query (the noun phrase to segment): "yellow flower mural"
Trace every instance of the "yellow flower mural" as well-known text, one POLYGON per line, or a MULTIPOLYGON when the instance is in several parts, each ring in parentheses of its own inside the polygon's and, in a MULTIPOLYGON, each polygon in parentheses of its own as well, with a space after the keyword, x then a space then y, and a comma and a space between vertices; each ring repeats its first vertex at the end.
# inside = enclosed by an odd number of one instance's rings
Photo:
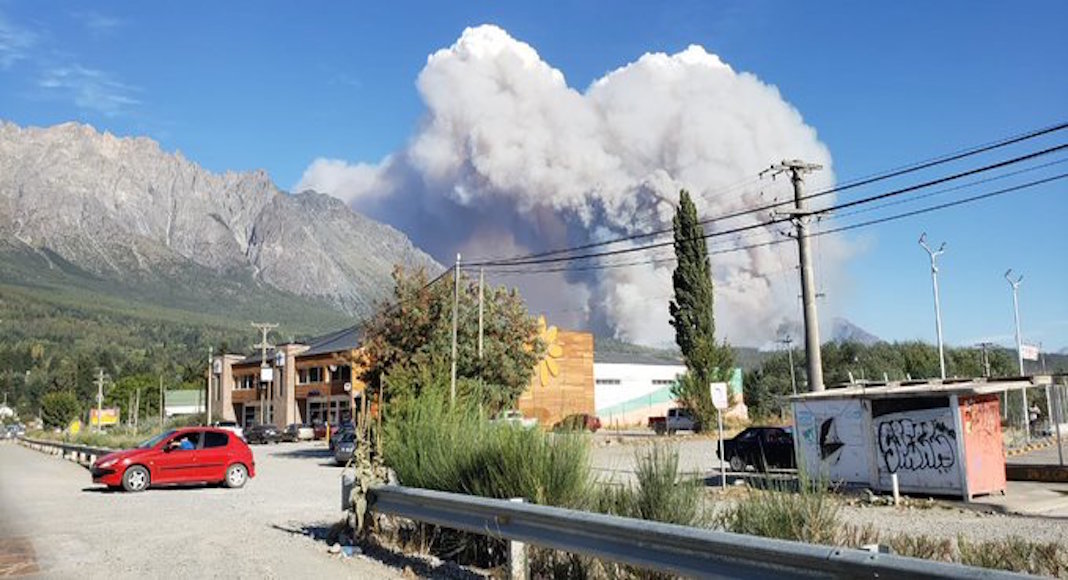
POLYGON ((553 377, 559 376, 560 368, 557 360, 563 356, 563 347, 558 340, 558 328, 555 326, 548 326, 544 316, 539 316, 538 323, 539 333, 537 334, 546 347, 545 356, 539 363, 537 369, 540 383, 542 387, 546 387, 553 377))

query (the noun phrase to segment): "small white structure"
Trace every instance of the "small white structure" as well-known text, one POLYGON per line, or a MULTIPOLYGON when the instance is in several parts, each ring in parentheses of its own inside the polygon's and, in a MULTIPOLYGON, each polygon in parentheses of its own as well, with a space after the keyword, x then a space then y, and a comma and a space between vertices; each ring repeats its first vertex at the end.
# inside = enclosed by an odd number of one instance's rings
POLYGON ((967 500, 979 494, 987 494, 1005 490, 1005 458, 997 393, 1049 384, 1049 377, 1000 380, 979 379, 868 384, 799 395, 791 397, 795 424, 795 448, 798 466, 811 477, 825 479, 831 482, 863 485, 876 490, 891 491, 897 477, 901 491, 961 496, 967 500))
POLYGON ((686 368, 681 361, 671 361, 639 354, 619 353, 594 353, 594 398, 596 413, 606 427, 613 426, 644 425, 649 417, 665 415, 667 410, 677 405, 670 391, 679 377, 686 373, 686 368))

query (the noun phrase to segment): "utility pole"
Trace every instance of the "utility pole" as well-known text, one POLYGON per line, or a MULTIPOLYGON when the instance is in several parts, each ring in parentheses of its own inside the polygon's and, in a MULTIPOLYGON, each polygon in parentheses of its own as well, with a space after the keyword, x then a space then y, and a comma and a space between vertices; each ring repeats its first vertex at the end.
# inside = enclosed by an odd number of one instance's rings
MULTIPOLYGON (((262 386, 264 373, 264 369, 268 368, 266 350, 275 346, 267 342, 268 334, 272 329, 279 327, 277 323, 257 323, 253 322, 251 326, 261 331, 261 342, 253 346, 261 349, 261 375, 259 383, 261 385, 259 410, 260 418, 259 423, 262 424, 266 422, 266 407, 267 403, 266 398, 266 389, 262 386)), ((272 374, 272 385, 273 383, 273 372, 272 374)))
POLYGON ((785 214, 793 216, 797 232, 801 278, 806 355, 809 389, 814 392, 824 391, 819 325, 816 302, 815 280, 812 263, 811 248, 808 229, 808 218, 812 212, 806 209, 806 200, 803 194, 803 174, 822 169, 821 165, 806 163, 799 160, 788 161, 784 160, 761 173, 761 176, 769 172, 773 178, 781 173, 789 172, 794 191, 795 208, 785 214))
POLYGON ((209 346, 208 366, 206 400, 205 425, 211 425, 212 413, 211 405, 212 395, 213 367, 213 361, 214 357, 213 350, 213 346, 209 346))
MULTIPOLYGON (((1012 278, 1012 270, 1011 268, 1003 274, 1012 289, 1014 313, 1015 331, 1016 346, 1017 346, 1019 377, 1025 376, 1024 362, 1022 350, 1022 338, 1019 311, 1018 302, 1018 289, 1023 279, 1023 275, 1018 276, 1014 281, 1012 278)), ((1026 387, 1021 389, 1022 401, 1022 417, 1026 441, 1030 442, 1030 427, 1028 419, 1029 413, 1027 398, 1026 387)))
POLYGON ((941 317, 939 292, 937 278, 938 269, 936 260, 938 256, 944 253, 946 244, 943 242, 937 251, 933 251, 926 243, 926 233, 922 233, 920 238, 919 243, 929 255, 930 258, 934 297, 937 341, 938 345, 940 368, 941 379, 946 380, 946 374, 943 338, 941 317))
POLYGON ((450 402, 455 402, 456 394, 457 370, 457 344, 458 322, 458 308, 460 277, 461 256, 458 252, 453 272, 454 276, 454 298, 452 328, 451 363, 450 396, 450 402))
POLYGON ((95 382, 98 388, 97 397, 97 431, 102 432, 102 408, 103 396, 104 374, 102 368, 98 368, 98 375, 95 382))
MULTIPOLYGON (((989 342, 983 342, 978 344, 979 348, 981 348, 981 360, 983 376, 989 379, 991 375, 991 369, 988 350, 994 344, 989 342)), ((1007 419, 1007 392, 1003 392, 999 394, 999 398, 1001 409, 1003 419, 1007 419)))
POLYGON ((478 321, 478 357, 480 361, 483 357, 484 319, 483 317, 484 309, 484 268, 479 268, 479 298, 478 321))
POLYGON ((790 375, 793 394, 797 396, 797 388, 796 381, 793 358, 792 357, 792 337, 787 336, 779 340, 779 342, 785 345, 787 350, 788 356, 790 375))

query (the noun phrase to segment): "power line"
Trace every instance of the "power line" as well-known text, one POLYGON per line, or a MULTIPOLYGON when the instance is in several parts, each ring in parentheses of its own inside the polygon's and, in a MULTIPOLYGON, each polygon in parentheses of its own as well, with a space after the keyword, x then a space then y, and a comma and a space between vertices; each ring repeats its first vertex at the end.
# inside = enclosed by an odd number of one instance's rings
MULTIPOLYGON (((1061 123, 1030 131, 914 163, 858 179, 805 196, 805 199, 811 199, 859 187, 976 155, 1056 132, 1068 128, 1068 123, 1061 123)), ((507 258, 500 259, 488 258, 471 265, 497 265, 504 262, 516 264, 530 260, 590 249, 643 238, 654 237, 673 231, 670 227, 657 230, 629 235, 612 239, 507 258)), ((771 210, 793 203, 791 199, 700 220, 702 225, 755 213, 771 210)), ((735 187, 749 182, 742 182, 735 187)))
MULTIPOLYGON (((919 209, 825 230, 810 235, 814 237, 823 236, 884 223, 970 203, 1033 187, 1062 179, 1068 178, 1068 172, 1057 175, 973 196, 919 209)), ((582 267, 558 267, 538 269, 518 269, 490 270, 495 274, 538 274, 568 271, 588 271, 673 262, 673 257, 661 258, 619 263, 593 265, 582 267)), ((719 255, 777 245, 793 241, 788 239, 778 239, 710 251, 709 255, 719 255)))
MULTIPOLYGON (((811 215, 820 215, 881 200, 992 170, 997 169, 1063 150, 1068 148, 1068 144, 1062 144, 1035 152, 917 184, 825 208, 812 211, 811 215)), ((468 265, 484 267, 532 265, 550 263, 566 262, 631 253, 673 245, 676 241, 672 240, 625 248, 591 253, 575 256, 553 256, 529 259, 492 262, 476 262, 468 265)), ((698 239, 708 239, 752 230, 790 221, 794 218, 787 216, 759 223, 750 224, 716 232, 702 234, 698 239)), ((727 217, 736 217, 742 214, 727 217)))

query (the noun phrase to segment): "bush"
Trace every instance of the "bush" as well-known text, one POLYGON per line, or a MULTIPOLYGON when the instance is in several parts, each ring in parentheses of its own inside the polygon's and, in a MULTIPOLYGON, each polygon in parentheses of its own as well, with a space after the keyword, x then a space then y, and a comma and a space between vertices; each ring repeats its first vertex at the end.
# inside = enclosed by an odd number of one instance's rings
POLYGON ((704 482, 693 477, 686 477, 678 471, 678 451, 661 445, 655 445, 647 451, 636 451, 636 486, 623 486, 607 485, 596 494, 593 507, 596 511, 621 516, 691 526, 703 524, 702 498, 704 482))
POLYGON ((1052 577, 1062 577, 1068 574, 1068 550, 1064 545, 1054 542, 1047 543, 1033 542, 1014 536, 998 541, 972 542, 962 537, 957 538, 961 564, 987 568, 1000 569, 1052 577))
POLYGON ((802 477, 797 492, 790 491, 785 483, 772 480, 765 484, 764 489, 756 489, 720 514, 717 519, 719 525, 727 531, 752 535, 811 543, 837 544, 843 529, 839 517, 840 504, 827 490, 825 484, 812 482, 802 477))
MULTIPOLYGON (((394 470, 400 483, 407 486, 505 499, 521 497, 538 504, 577 508, 586 505, 589 489, 588 442, 581 437, 544 434, 539 430, 490 423, 480 418, 478 407, 470 399, 462 397, 454 404, 449 404, 447 391, 430 389, 396 407, 385 424, 383 435, 383 459, 394 470)), ((432 552, 485 566, 503 563, 505 551, 503 542, 476 535, 461 533, 432 526, 419 526, 417 533, 432 552)))
POLYGON ((57 427, 64 428, 80 414, 80 405, 76 395, 70 391, 60 391, 46 394, 41 401, 41 417, 45 427, 50 428, 57 427))

